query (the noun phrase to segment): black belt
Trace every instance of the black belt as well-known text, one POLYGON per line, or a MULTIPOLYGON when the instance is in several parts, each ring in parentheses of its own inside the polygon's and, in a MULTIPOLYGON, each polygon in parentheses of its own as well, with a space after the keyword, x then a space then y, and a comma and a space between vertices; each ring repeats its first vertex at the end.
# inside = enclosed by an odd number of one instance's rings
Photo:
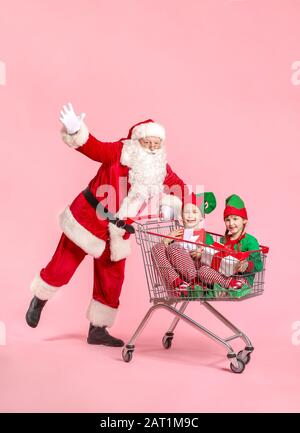
POLYGON ((102 205, 89 189, 88 187, 82 191, 84 196, 88 202, 95 210, 101 214, 101 216, 108 220, 119 228, 121 228, 131 234, 135 233, 135 228, 131 225, 125 223, 125 221, 115 217, 107 208, 102 205))

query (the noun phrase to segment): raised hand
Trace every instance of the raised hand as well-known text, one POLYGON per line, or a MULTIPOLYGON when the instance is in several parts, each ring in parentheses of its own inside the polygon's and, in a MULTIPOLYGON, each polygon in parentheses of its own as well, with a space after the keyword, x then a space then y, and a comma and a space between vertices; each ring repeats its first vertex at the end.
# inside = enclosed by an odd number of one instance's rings
POLYGON ((63 111, 62 109, 60 113, 61 115, 59 119, 65 127, 67 131, 68 134, 74 134, 80 130, 82 122, 86 115, 85 113, 81 113, 80 116, 77 116, 73 108, 71 103, 67 103, 69 104, 63 106, 63 111))

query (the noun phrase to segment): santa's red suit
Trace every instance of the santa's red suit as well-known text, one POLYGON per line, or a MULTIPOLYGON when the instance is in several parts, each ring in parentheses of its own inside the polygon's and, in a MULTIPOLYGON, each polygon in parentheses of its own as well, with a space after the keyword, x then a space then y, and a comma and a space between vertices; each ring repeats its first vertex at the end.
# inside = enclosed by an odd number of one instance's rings
MULTIPOLYGON (((31 288, 35 296, 42 300, 49 300, 61 285, 66 285, 87 253, 94 258, 94 278, 93 297, 88 308, 87 317, 94 326, 103 326, 112 327, 119 304, 119 298, 124 277, 125 261, 130 252, 130 243, 129 234, 106 219, 100 218, 83 193, 82 191, 60 216, 59 221, 63 232, 56 250, 50 262, 33 280, 31 288)), ((140 145, 138 140, 143 137, 150 136, 165 138, 163 126, 148 120, 131 127, 127 138, 116 142, 101 142, 91 135, 84 123, 76 134, 72 135, 63 130, 62 138, 69 146, 92 159, 101 163, 99 170, 88 186, 91 193, 118 218, 123 219, 136 216, 142 205, 158 193, 162 195, 161 204, 167 204, 181 209, 181 197, 183 197, 185 184, 172 170, 167 162, 164 143, 155 154, 149 152, 140 145), (166 187, 175 187, 175 195, 165 194, 166 187)))

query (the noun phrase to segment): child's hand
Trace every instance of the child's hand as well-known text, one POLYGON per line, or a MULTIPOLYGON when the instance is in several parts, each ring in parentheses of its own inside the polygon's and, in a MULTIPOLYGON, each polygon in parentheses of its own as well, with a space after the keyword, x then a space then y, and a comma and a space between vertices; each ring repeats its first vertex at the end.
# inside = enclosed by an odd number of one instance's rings
MULTIPOLYGON (((173 231, 168 234, 167 236, 169 236, 173 238, 178 238, 178 239, 182 238, 183 234, 183 229, 179 229, 174 231, 173 231)), ((164 238, 163 241, 166 246, 167 246, 174 240, 172 239, 164 238)))
POLYGON ((247 260, 243 260, 241 261, 235 266, 234 273, 236 273, 241 272, 241 273, 245 272, 248 267, 248 262, 247 260))
POLYGON ((201 257, 203 249, 203 247, 199 247, 195 250, 192 250, 190 253, 191 257, 195 259, 197 258, 197 259, 201 257))

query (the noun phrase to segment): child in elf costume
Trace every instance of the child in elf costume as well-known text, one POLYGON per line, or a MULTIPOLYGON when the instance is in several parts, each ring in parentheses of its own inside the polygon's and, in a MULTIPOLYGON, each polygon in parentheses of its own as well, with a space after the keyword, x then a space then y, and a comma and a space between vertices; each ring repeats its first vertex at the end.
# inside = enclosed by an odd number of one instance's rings
MULTIPOLYGON (((248 219, 247 212, 243 200, 238 196, 234 194, 227 198, 224 213, 224 218, 226 229, 225 235, 221 238, 220 242, 226 247, 239 252, 256 251, 260 249, 259 243, 255 237, 245 232, 248 219)), ((202 265, 198 272, 198 276, 201 282, 207 284, 212 285, 216 283, 226 289, 239 289, 246 285, 252 287, 256 271, 260 272, 263 268, 260 252, 252 252, 246 260, 239 261, 235 267, 233 277, 224 276, 219 272, 206 265, 202 265)))
POLYGON ((153 261, 161 276, 167 288, 173 292, 174 289, 185 292, 186 288, 197 281, 197 268, 200 263, 197 259, 200 250, 203 246, 203 244, 210 245, 214 242, 212 236, 203 229, 204 215, 213 211, 216 206, 216 199, 212 191, 200 194, 192 195, 185 198, 182 210, 182 219, 184 228, 170 232, 167 236, 184 241, 178 242, 167 237, 163 238, 162 242, 156 243, 152 248, 151 252, 153 261), (200 244, 198 249, 196 244, 200 244), (183 242, 188 241, 193 243, 183 242))

